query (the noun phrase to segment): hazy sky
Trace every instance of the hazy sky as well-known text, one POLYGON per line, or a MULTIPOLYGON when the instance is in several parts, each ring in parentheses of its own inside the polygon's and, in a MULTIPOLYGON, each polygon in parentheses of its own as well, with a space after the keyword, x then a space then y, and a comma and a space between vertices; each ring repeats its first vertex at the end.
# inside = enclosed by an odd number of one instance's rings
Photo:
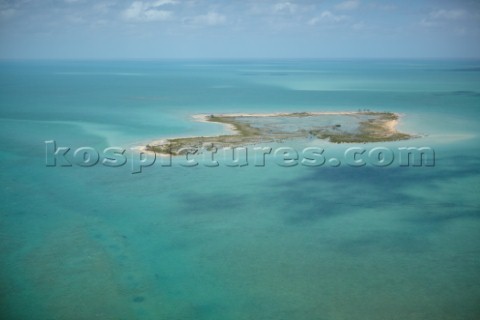
POLYGON ((0 58, 244 58, 305 58, 428 57, 480 57, 480 0, 418 0, 414 1, 348 0, 289 0, 147 0, 143 1, 36 0, 0 0, 0 58))

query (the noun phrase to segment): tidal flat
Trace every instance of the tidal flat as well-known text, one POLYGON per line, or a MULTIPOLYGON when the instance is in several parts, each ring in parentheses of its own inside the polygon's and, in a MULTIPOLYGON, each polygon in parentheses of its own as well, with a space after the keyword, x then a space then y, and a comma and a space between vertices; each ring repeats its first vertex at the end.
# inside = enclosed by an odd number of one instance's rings
POLYGON ((232 133, 218 136, 202 136, 161 139, 146 145, 145 150, 155 152, 160 154, 177 155, 194 152, 202 148, 235 147, 264 143, 303 139, 318 139, 327 140, 333 143, 358 143, 381 142, 413 139, 415 135, 399 132, 395 129, 401 115, 391 112, 358 111, 356 112, 304 112, 257 114, 226 114, 196 115, 192 117, 197 121, 219 123, 228 127, 232 133))

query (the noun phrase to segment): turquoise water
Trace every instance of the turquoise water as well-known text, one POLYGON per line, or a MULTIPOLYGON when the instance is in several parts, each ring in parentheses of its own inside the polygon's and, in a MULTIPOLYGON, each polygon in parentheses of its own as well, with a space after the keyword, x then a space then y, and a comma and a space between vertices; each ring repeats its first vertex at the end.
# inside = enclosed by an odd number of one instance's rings
MULTIPOLYGON (((4 319, 396 319, 478 319, 480 312, 480 168, 479 146, 480 86, 479 61, 374 61, 261 61, 40 61, 0 63, 0 182, 0 313, 4 319), (58 146, 103 148, 117 146, 127 149, 162 137, 221 134, 226 130, 217 124, 191 122, 190 115, 198 113, 336 111, 355 111, 360 108, 402 113, 399 130, 422 135, 416 140, 364 145, 360 147, 432 147, 437 159, 434 167, 366 166, 357 168, 345 165, 313 167, 298 166, 286 168, 270 163, 263 167, 191 167, 154 165, 132 175, 130 165, 114 169, 100 165, 89 167, 46 167, 44 140, 55 140, 58 146)), ((348 146, 308 140, 307 145, 323 147, 326 155, 340 156, 348 146)))

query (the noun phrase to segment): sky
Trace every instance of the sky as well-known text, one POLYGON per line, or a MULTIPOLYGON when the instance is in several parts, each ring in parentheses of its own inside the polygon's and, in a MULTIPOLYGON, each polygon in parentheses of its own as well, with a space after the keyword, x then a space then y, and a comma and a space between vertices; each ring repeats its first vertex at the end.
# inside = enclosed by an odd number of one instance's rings
POLYGON ((151 0, 140 1, 124 0, 119 1, 101 0, 0 0, 0 59, 160 59, 167 58, 190 59, 219 58, 385 58, 480 58, 480 0, 405 0, 401 1, 375 0, 151 0))

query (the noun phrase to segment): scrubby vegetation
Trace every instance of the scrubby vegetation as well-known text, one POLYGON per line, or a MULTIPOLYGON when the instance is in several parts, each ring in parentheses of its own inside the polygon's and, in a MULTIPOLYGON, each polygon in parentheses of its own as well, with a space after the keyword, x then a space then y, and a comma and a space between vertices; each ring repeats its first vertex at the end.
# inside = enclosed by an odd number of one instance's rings
MULTIPOLYGON (((243 116, 238 116, 220 115, 222 116, 211 115, 206 117, 207 121, 226 124, 231 126, 235 130, 235 134, 212 137, 195 137, 167 139, 165 143, 158 145, 147 145, 145 149, 165 154, 180 155, 188 152, 192 153, 202 148, 210 149, 208 148, 231 146, 229 147, 244 146, 259 143, 263 143, 275 141, 283 141, 287 139, 296 139, 304 137, 315 137, 321 139, 327 139, 334 143, 360 143, 405 140, 413 137, 409 134, 396 132, 394 122, 398 120, 398 115, 390 112, 374 112, 367 110, 347 114, 344 116, 371 116, 364 120, 360 121, 358 129, 354 132, 343 131, 341 123, 329 126, 322 126, 309 130, 305 130, 301 128, 294 132, 274 131, 252 127, 249 123, 239 120, 243 116)), ((304 112, 292 113, 274 115, 271 117, 320 117, 323 115, 304 112)))

